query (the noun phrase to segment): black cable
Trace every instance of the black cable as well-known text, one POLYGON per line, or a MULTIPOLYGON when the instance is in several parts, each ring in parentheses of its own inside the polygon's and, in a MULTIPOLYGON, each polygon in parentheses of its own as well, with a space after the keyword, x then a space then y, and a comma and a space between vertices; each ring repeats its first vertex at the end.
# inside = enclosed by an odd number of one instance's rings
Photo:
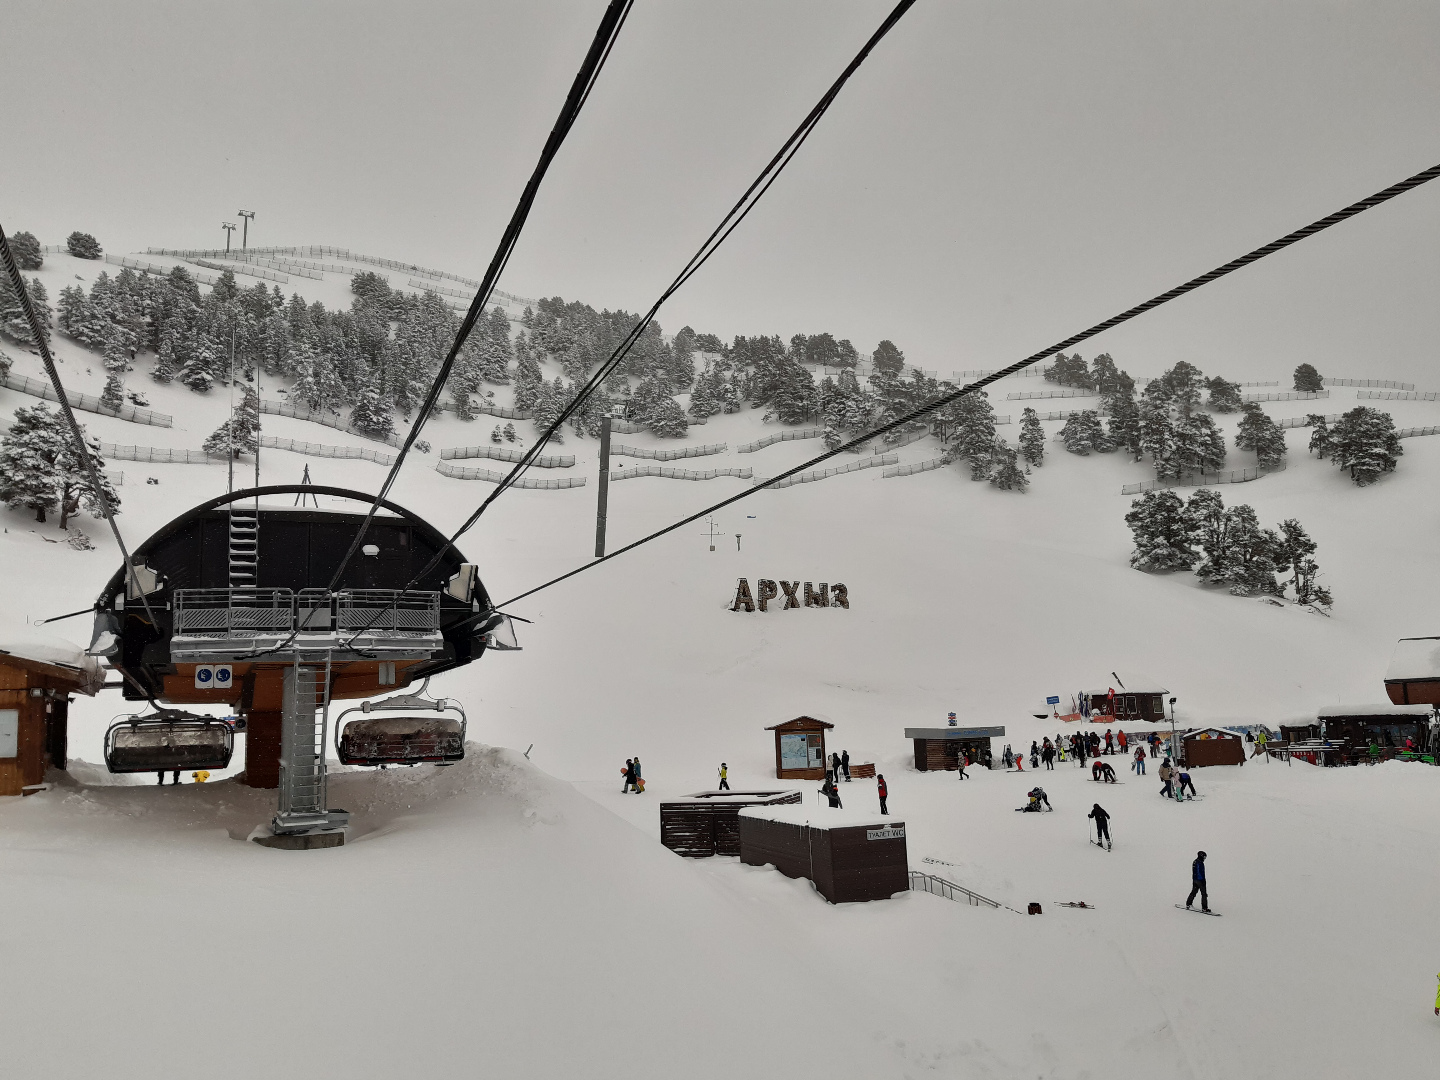
MULTIPOLYGON (((624 360, 666 300, 697 272, 754 207, 802 146, 850 77, 916 0, 901 0, 742 195, 645 315, 630 331, 612 353, 493 491, 416 576, 401 591, 400 598, 436 566, 459 538, 475 524, 494 500, 512 485, 533 462, 548 441, 624 360)), ((372 617, 370 626, 385 613, 385 608, 372 617)), ((369 629, 368 625, 355 633, 355 637, 369 629)))
POLYGON ((113 508, 105 494, 91 450, 74 415, 50 350, 48 340, 33 304, 4 230, 0 226, 0 256, 9 275, 56 395, 58 403, 87 474, 92 492, 99 504, 123 558, 129 580, 140 599, 152 628, 158 625, 115 520, 113 508))
POLYGON ((657 300, 589 379, 456 534, 455 539, 474 525, 490 505, 528 469, 550 439, 599 388, 627 357, 665 302, 700 269, 748 215, 795 156, 850 78, 875 48, 913 5, 915 0, 900 1, 745 191, 657 300))
POLYGON ((95 609, 93 606, 63 615, 49 618, 40 621, 39 625, 64 620, 88 613, 94 613, 95 609))
POLYGON ((330 581, 328 588, 333 592, 363 540, 379 507, 396 480, 407 455, 436 404, 461 349, 485 308, 525 224, 544 177, 574 124, 633 5, 633 0, 610 0, 607 8, 534 170, 523 192, 454 341, 376 498, 330 581))
POLYGON ((1440 176, 1440 163, 1389 187, 1152 298, 959 389, 941 396, 884 425, 857 437, 780 474, 606 555, 592 560, 539 586, 526 591, 496 606, 497 610, 619 556, 854 447, 912 422, 992 383, 1175 299, 1440 176))

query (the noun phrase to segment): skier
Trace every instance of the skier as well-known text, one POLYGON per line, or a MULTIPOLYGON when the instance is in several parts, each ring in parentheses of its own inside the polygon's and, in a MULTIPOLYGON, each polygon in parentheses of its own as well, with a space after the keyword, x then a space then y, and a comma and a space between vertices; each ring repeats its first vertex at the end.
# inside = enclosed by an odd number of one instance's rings
POLYGON ((888 788, 883 774, 877 774, 877 791, 880 807, 880 813, 883 815, 888 815, 888 810, 886 804, 888 793, 888 788))
POLYGON ((1186 908, 1190 908, 1197 893, 1200 895, 1202 903, 1202 911, 1209 913, 1207 885, 1205 869, 1206 851, 1198 851, 1196 859, 1192 863, 1192 888, 1185 904, 1186 908))
POLYGON ((718 771, 719 779, 719 785, 717 790, 730 790, 728 782, 728 766, 723 761, 718 771))
POLYGON ((1049 742, 1047 738, 1041 755, 1044 761, 1045 769, 1053 771, 1054 767, 1055 749, 1049 742))
POLYGON ((1132 767, 1138 775, 1145 776, 1146 766, 1146 752, 1143 744, 1136 748, 1134 761, 1132 767))
POLYGON ((1029 802, 1027 806, 1019 809, 1026 812, 1041 812, 1043 806, 1044 810, 1048 811, 1053 809, 1043 788, 1037 786, 1028 793, 1029 802))
MULTIPOLYGON (((1104 840, 1108 850, 1113 848, 1108 827, 1109 814, 1097 803, 1095 803, 1088 817, 1095 820, 1098 837, 1104 840)), ((1097 847, 1099 842, 1097 839, 1097 847)))
POLYGON ((1104 737, 1105 748, 1104 753, 1107 755, 1112 755, 1114 751, 1114 742, 1111 728, 1107 728, 1104 737))
POLYGON ((1159 739, 1158 735, 1152 732, 1149 738, 1149 757, 1154 758, 1158 756, 1158 751, 1159 739))
POLYGON ((1187 771, 1179 771, 1178 776, 1179 791, 1182 795, 1187 789, 1192 796, 1197 795, 1190 776, 1187 771))
POLYGON ((1032 740, 1032 746, 1030 752, 1030 759, 1032 770, 1038 770, 1040 762, 1039 761, 1040 751, 1037 743, 1032 740))
POLYGON ((1255 736, 1256 747, 1255 748, 1255 755, 1261 755, 1266 756, 1268 761, 1267 747, 1268 737, 1266 730, 1262 728, 1255 736))
POLYGON ((624 778, 624 785, 622 788, 622 793, 629 793, 635 782, 635 769, 633 759, 626 759, 626 763, 622 771, 622 775, 624 778))
POLYGON ((1087 741, 1083 735, 1077 733, 1076 741, 1077 745, 1077 753, 1079 765, 1082 769, 1085 767, 1087 754, 1087 741))
POLYGON ((844 782, 851 782, 848 749, 842 752, 840 762, 844 775, 844 782))
POLYGON ((1014 755, 1010 745, 1006 744, 1002 760, 1007 770, 1013 767, 1014 759, 1014 755))
POLYGON ((1117 739, 1120 755, 1128 755, 1128 742, 1126 733, 1122 730, 1118 732, 1117 739))
POLYGON ((1163 796, 1170 798, 1174 796, 1173 784, 1174 770, 1170 763, 1169 757, 1164 759, 1159 772, 1159 776, 1162 781, 1162 788, 1160 792, 1163 796))

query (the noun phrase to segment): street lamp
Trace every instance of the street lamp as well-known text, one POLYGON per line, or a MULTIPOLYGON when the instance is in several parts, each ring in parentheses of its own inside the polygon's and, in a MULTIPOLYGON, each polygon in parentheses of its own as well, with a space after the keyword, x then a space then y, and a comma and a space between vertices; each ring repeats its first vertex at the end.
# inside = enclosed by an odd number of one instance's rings
POLYGON ((253 220, 256 212, 243 210, 238 210, 237 214, 242 217, 243 221, 242 241, 242 251, 248 247, 248 224, 249 220, 253 220))
POLYGON ((1172 767, 1178 770, 1180 762, 1180 756, 1178 750, 1177 735, 1175 715, 1175 706, 1177 699, 1170 696, 1169 701, 1171 715, 1172 729, 1172 736, 1169 749, 1172 760, 1172 767))
POLYGON ((222 222, 222 228, 226 230, 226 255, 230 253, 232 230, 238 226, 233 223, 222 222))

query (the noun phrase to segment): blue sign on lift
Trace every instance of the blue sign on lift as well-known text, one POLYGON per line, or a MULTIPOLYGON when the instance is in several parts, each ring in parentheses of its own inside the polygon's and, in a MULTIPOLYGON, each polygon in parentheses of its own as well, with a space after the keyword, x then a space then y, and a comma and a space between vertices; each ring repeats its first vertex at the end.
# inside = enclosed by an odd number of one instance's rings
POLYGON ((1061 699, 1057 696, 1049 696, 1046 700, 1046 705, 1058 705, 1061 699))

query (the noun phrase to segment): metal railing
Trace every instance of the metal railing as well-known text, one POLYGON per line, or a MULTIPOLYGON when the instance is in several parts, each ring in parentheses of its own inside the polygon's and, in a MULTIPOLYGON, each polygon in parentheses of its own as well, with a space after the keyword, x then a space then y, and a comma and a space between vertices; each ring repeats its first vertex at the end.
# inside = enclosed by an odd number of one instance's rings
POLYGON ((365 629, 369 632, 438 632, 440 623, 440 593, 393 590, 344 590, 334 593, 321 589, 293 590, 270 588, 177 589, 174 596, 174 629, 176 634, 212 636, 255 636, 264 634, 313 633, 365 629))
POLYGON ((1002 906, 1000 902, 981 895, 943 878, 917 871, 909 871, 909 886, 911 891, 922 891, 931 893, 956 902, 964 902, 976 907, 986 906, 997 909, 1002 906))
POLYGON ((250 636, 266 633, 287 633, 293 629, 295 595, 290 589, 214 588, 212 589, 177 589, 174 596, 174 631, 178 634, 195 634, 209 636, 250 636))
POLYGON ((336 594, 336 628, 350 630, 368 629, 366 632, 439 631, 440 596, 439 592, 419 593, 404 593, 398 590, 345 590, 336 594))

